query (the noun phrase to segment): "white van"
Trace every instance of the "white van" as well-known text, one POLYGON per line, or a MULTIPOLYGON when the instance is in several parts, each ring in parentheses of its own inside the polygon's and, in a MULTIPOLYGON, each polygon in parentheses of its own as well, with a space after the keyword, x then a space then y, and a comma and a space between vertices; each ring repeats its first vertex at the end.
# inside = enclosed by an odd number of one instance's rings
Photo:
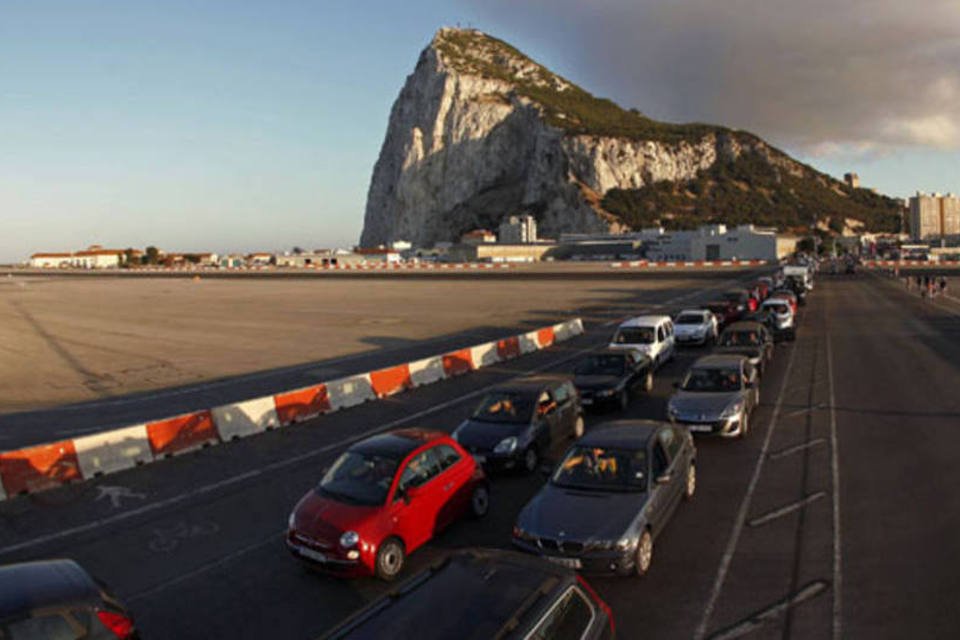
POLYGON ((619 325, 609 345, 612 349, 631 349, 643 354, 650 358, 655 369, 674 357, 675 347, 675 333, 672 319, 666 315, 651 315, 632 318, 619 325))

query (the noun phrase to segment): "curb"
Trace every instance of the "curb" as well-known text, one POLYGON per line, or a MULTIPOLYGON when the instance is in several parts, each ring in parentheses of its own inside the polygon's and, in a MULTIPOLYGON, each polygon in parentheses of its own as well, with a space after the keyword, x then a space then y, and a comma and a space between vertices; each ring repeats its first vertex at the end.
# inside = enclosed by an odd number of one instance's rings
POLYGON ((448 379, 549 347, 584 333, 582 319, 576 319, 414 361, 309 386, 126 427, 0 453, 0 501, 16 495, 33 493, 155 462, 201 448, 247 437, 378 399, 389 397, 417 387, 448 379))

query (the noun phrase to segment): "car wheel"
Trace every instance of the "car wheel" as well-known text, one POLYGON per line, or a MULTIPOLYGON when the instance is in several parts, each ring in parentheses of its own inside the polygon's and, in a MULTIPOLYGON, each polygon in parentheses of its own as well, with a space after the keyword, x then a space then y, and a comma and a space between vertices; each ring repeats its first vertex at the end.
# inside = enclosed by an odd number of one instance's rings
POLYGON ((638 576, 643 576, 648 572, 652 563, 653 549, 653 540, 649 530, 645 529, 641 535, 638 543, 635 562, 635 571, 638 576))
POLYGON ((688 467, 685 484, 684 497, 687 500, 691 500, 695 494, 697 478, 696 477, 696 467, 692 460, 688 467))
POLYGON ((377 552, 375 569, 377 577, 385 581, 393 581, 399 574, 402 570, 405 563, 405 552, 402 544, 397 538, 389 538, 382 542, 377 552))
POLYGON ((654 379, 652 371, 648 371, 645 376, 643 384, 643 389, 646 393, 650 393, 653 389, 654 383, 654 379))
POLYGON ((585 426, 584 419, 582 415, 578 415, 575 422, 573 432, 574 438, 577 439, 583 436, 585 432, 585 426))
POLYGON ((535 447, 531 446, 524 452, 524 470, 528 473, 533 473, 536 471, 539 461, 539 457, 535 447))
POLYGON ((621 411, 625 411, 629 405, 629 392, 625 389, 620 392, 619 398, 619 403, 621 411))
POLYGON ((483 484, 477 484, 475 487, 471 496, 471 514, 476 519, 480 519, 487 515, 489 508, 489 491, 487 486, 483 484))

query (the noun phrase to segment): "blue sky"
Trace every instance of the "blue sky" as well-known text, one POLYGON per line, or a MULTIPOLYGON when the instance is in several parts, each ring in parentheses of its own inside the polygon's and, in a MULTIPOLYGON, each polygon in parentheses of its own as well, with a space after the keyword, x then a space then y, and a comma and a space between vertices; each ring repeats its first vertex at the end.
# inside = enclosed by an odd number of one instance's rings
MULTIPOLYGON (((940 131, 955 125, 954 114, 912 114, 910 124, 896 129, 887 115, 873 128, 857 128, 844 119, 872 106, 811 104, 809 118, 798 107, 779 114, 725 103, 723 86, 698 95, 675 57, 649 61, 645 72, 618 67, 610 58, 623 58, 603 34, 630 20, 638 42, 678 17, 633 13, 642 2, 526 1, 292 2, 5 1, 0 18, 0 262, 19 261, 38 250, 71 250, 95 243, 113 247, 156 245, 171 250, 243 250, 353 245, 359 236, 369 180, 386 128, 390 106, 434 31, 442 25, 473 25, 501 38, 589 90, 663 119, 699 119, 752 129, 774 144, 835 175, 856 169, 865 184, 900 197, 916 190, 960 190, 958 154, 951 143, 938 144, 940 131), (923 131, 912 139, 891 131, 923 131), (656 69, 673 68, 669 75, 657 76, 656 69), (837 114, 837 127, 822 126, 837 114)), ((761 82, 754 101, 776 105, 782 95, 764 97, 761 82)), ((716 34, 717 41, 748 37, 729 31, 716 34)), ((705 66, 695 58, 680 62, 694 71, 705 66)), ((714 75, 736 77, 729 69, 706 69, 714 75)), ((939 91, 953 97, 952 78, 939 91)), ((871 108, 890 111, 890 104, 871 108)))

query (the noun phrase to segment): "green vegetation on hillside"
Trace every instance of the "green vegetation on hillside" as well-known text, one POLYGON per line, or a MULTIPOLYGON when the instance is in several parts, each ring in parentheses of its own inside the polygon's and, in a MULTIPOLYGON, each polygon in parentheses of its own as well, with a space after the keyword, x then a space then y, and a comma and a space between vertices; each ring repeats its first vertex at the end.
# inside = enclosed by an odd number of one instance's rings
POLYGON ((683 182, 662 181, 636 190, 611 190, 604 197, 601 206, 635 229, 659 225, 669 229, 691 229, 706 223, 724 223, 730 225, 751 223, 783 229, 796 229, 809 227, 814 219, 823 220, 829 217, 833 231, 842 231, 842 218, 853 218, 864 222, 868 231, 897 232, 900 226, 899 204, 893 199, 862 189, 854 189, 815 173, 801 177, 795 176, 772 165, 758 152, 744 152, 737 160, 720 161, 691 180, 683 182))
POLYGON ((447 31, 437 40, 437 47, 447 61, 460 71, 512 83, 516 88, 517 93, 537 102, 543 107, 547 123, 570 133, 655 141, 672 144, 700 141, 706 135, 730 131, 722 127, 703 124, 672 124, 652 120, 636 110, 625 110, 609 99, 597 98, 581 88, 554 74, 506 43, 490 36, 471 31, 447 31), (511 65, 511 61, 525 63, 536 68, 535 72, 523 78, 518 77, 511 65))

